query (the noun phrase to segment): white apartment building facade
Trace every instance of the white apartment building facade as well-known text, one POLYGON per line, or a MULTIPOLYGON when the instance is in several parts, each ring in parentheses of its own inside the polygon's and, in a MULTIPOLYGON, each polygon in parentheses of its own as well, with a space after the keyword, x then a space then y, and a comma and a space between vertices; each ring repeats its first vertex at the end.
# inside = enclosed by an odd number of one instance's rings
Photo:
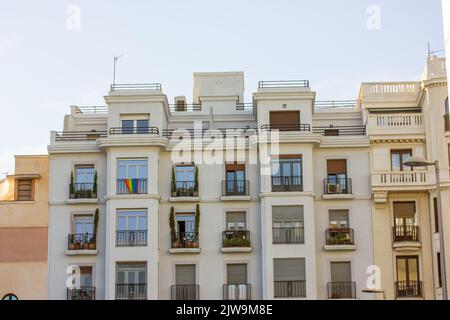
POLYGON ((159 84, 133 85, 113 85, 105 97, 106 107, 71 107, 71 113, 64 118, 64 132, 52 132, 48 150, 50 155, 49 244, 49 299, 373 299, 373 295, 361 292, 367 285, 367 269, 373 262, 370 168, 370 140, 366 133, 364 111, 357 101, 317 102, 308 81, 260 81, 251 103, 244 103, 244 75, 240 72, 221 73, 194 73, 193 101, 190 105, 183 96, 177 96, 171 105, 159 84), (67 278, 75 271, 80 274, 77 288, 67 288, 67 278), (220 144, 221 136, 236 137, 227 148, 220 144), (207 155, 220 160, 211 162, 207 155), (229 156, 230 149, 236 156, 229 156))

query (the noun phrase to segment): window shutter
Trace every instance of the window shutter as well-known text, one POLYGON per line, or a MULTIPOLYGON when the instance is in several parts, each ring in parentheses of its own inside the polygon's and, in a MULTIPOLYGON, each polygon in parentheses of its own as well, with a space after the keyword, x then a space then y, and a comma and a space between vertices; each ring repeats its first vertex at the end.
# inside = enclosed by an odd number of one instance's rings
POLYGON ((349 215, 348 210, 342 209, 340 210, 329 210, 329 221, 347 221, 348 224, 349 219, 349 215))
POLYGON ((226 171, 245 171, 245 164, 241 163, 230 163, 226 164, 226 171))
POLYGON ((227 267, 227 283, 230 284, 246 284, 247 282, 247 264, 228 264, 227 267))
POLYGON ((226 215, 226 221, 227 225, 230 223, 236 222, 243 223, 245 224, 246 220, 246 213, 244 212, 227 212, 226 215))
POLYGON ((273 206, 272 209, 272 221, 276 222, 285 221, 303 221, 303 206, 273 206))
POLYGON ((334 282, 351 282, 351 263, 347 261, 340 261, 338 262, 331 262, 330 266, 331 272, 331 281, 334 282))
POLYGON ((300 112, 298 111, 273 111, 275 112, 270 112, 270 125, 272 128, 276 128, 278 126, 282 127, 283 125, 287 125, 298 126, 300 123, 300 112))
POLYGON ((281 259, 274 259, 274 281, 305 281, 305 258, 283 258, 281 259))
POLYGON ((394 217, 397 218, 413 218, 415 213, 415 202, 394 202, 393 206, 394 210, 394 217))
POLYGON ((335 159, 331 160, 327 160, 327 173, 330 174, 346 174, 347 172, 347 163, 346 159, 335 159))
POLYGON ((21 180, 16 180, 18 185, 17 187, 18 197, 17 195, 17 200, 22 201, 29 201, 33 200, 32 197, 32 179, 19 179, 21 180))
POLYGON ((176 280, 176 285, 191 285, 196 283, 195 276, 195 265, 176 265, 176 277, 175 282, 176 280))

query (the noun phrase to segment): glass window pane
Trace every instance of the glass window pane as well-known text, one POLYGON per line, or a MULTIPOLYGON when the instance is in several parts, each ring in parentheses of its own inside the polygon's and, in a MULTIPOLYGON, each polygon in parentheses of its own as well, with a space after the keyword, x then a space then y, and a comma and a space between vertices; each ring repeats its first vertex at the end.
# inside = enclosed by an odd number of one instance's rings
POLYGON ((392 171, 400 171, 401 166, 400 159, 400 155, 397 153, 392 153, 391 155, 392 171))

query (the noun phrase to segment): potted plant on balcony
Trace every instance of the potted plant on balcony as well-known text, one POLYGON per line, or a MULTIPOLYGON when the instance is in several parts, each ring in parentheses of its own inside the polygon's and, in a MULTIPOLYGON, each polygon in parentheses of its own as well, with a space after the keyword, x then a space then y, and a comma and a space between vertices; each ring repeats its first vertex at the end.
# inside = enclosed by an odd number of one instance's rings
POLYGON ((93 233, 89 239, 88 244, 88 249, 91 250, 95 250, 96 248, 96 242, 98 225, 99 215, 99 210, 98 207, 95 211, 94 216, 94 220, 93 233))
POLYGON ((200 215, 200 209, 199 204, 196 205, 195 222, 195 233, 194 238, 193 245, 198 246, 199 233, 200 215))
POLYGON ((195 166, 194 186, 193 195, 193 196, 197 197, 199 193, 198 194, 199 186, 199 177, 198 166, 195 166))
POLYGON ((69 236, 68 243, 69 241, 68 248, 70 250, 74 250, 75 248, 74 236, 75 235, 71 234, 69 236))
POLYGON ((171 195, 172 197, 176 197, 177 195, 176 181, 175 176, 175 168, 176 167, 172 166, 172 170, 171 183, 171 195))

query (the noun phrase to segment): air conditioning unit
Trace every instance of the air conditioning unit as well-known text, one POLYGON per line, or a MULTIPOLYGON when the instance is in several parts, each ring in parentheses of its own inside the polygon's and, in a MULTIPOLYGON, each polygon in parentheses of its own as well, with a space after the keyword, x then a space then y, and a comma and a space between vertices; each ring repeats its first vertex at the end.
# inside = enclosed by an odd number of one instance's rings
POLYGON ((340 191, 340 185, 338 184, 329 184, 328 183, 327 188, 328 193, 332 194, 333 193, 339 193, 340 191))

